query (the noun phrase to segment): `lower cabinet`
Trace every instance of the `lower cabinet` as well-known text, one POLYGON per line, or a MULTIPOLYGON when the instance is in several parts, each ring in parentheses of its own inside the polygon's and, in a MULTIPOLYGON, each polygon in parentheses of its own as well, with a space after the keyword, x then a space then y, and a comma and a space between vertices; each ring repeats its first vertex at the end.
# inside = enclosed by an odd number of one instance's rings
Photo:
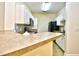
POLYGON ((32 50, 33 51, 29 51, 28 53, 23 54, 23 56, 52 56, 53 54, 53 47, 52 42, 53 41, 49 42, 37 48, 32 50))
POLYGON ((53 54, 53 42, 51 41, 47 42, 45 42, 39 43, 29 47, 22 49, 18 51, 13 52, 5 55, 8 56, 52 56, 53 54))

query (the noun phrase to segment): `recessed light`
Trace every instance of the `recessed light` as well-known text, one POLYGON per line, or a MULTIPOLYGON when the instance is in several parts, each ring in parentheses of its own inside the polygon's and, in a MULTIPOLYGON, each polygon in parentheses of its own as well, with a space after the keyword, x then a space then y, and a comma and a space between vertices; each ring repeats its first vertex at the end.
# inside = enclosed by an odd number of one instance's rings
POLYGON ((42 3, 41 11, 42 9, 42 11, 46 11, 50 9, 51 3, 47 2, 43 2, 45 3, 42 3))

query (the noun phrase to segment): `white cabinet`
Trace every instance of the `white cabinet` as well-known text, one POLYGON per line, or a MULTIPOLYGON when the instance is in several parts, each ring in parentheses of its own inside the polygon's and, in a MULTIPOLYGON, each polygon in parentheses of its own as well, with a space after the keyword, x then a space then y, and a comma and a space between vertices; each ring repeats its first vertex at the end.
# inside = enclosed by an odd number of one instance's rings
POLYGON ((25 24, 29 24, 29 20, 31 17, 34 21, 34 18, 31 13, 31 12, 26 5, 22 4, 16 4, 16 23, 25 24))
POLYGON ((0 25, 0 31, 5 30, 9 30, 14 31, 15 27, 16 22, 17 23, 24 24, 29 24, 29 20, 31 17, 34 21, 34 18, 31 13, 27 6, 23 4, 12 2, 8 3, 10 2, 6 2, 4 3, 0 3, 0 16, 1 14, 0 18, 0 22, 1 20, 0 25), (5 15, 5 16, 4 17, 4 15, 5 15))
POLYGON ((33 20, 34 24, 32 25, 35 25, 31 28, 36 29, 37 29, 37 19, 34 18, 31 12, 27 6, 26 5, 17 3, 16 6, 16 23, 19 24, 30 24, 30 18, 33 20))
POLYGON ((23 4, 16 4, 16 23, 25 24, 29 24, 29 19, 31 18, 31 14, 27 7, 28 6, 26 6, 23 4))
POLYGON ((16 4, 16 23, 20 23, 24 24, 28 22, 25 20, 28 20, 28 15, 25 9, 25 6, 21 4, 16 4))
POLYGON ((65 7, 58 12, 58 16, 56 17, 57 25, 61 26, 65 26, 64 25, 66 18, 66 16, 65 7))
POLYGON ((65 20, 64 15, 60 14, 62 15, 59 15, 56 19, 58 27, 59 26, 64 26, 65 24, 65 20))
POLYGON ((15 23, 26 24, 30 23, 29 22, 30 15, 28 14, 29 12, 27 10, 25 5, 23 4, 18 4, 14 2, 9 2, 11 3, 7 2, 5 4, 5 11, 4 9, 5 13, 5 17, 3 18, 5 18, 4 25, 4 29, 6 30, 10 30, 14 31, 15 27, 15 23))
POLYGON ((64 20, 63 15, 62 13, 61 15, 60 15, 56 18, 57 24, 58 25, 62 26, 63 25, 62 21, 64 20))

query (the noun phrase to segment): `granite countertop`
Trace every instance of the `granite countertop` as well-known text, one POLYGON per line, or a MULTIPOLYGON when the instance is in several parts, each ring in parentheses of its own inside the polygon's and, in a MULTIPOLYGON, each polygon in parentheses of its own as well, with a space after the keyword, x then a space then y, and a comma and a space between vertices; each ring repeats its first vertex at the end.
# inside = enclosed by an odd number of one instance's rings
POLYGON ((20 50, 21 49, 26 48, 35 44, 40 43, 38 42, 43 42, 47 40, 51 40, 50 39, 63 35, 60 33, 56 33, 46 32, 34 34, 28 35, 24 35, 17 33, 9 31, 2 31, 4 32, 0 32, 0 55, 2 55, 13 52, 14 51, 20 50))

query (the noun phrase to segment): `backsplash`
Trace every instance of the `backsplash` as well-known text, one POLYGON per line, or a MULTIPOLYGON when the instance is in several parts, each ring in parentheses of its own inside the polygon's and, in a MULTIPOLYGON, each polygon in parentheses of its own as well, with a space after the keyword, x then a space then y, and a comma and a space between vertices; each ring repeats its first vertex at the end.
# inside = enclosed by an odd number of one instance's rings
POLYGON ((37 30, 38 29, 32 29, 33 26, 31 26, 27 24, 16 24, 15 27, 16 32, 23 34, 24 33, 27 31, 30 32, 35 32, 36 34, 37 30))

